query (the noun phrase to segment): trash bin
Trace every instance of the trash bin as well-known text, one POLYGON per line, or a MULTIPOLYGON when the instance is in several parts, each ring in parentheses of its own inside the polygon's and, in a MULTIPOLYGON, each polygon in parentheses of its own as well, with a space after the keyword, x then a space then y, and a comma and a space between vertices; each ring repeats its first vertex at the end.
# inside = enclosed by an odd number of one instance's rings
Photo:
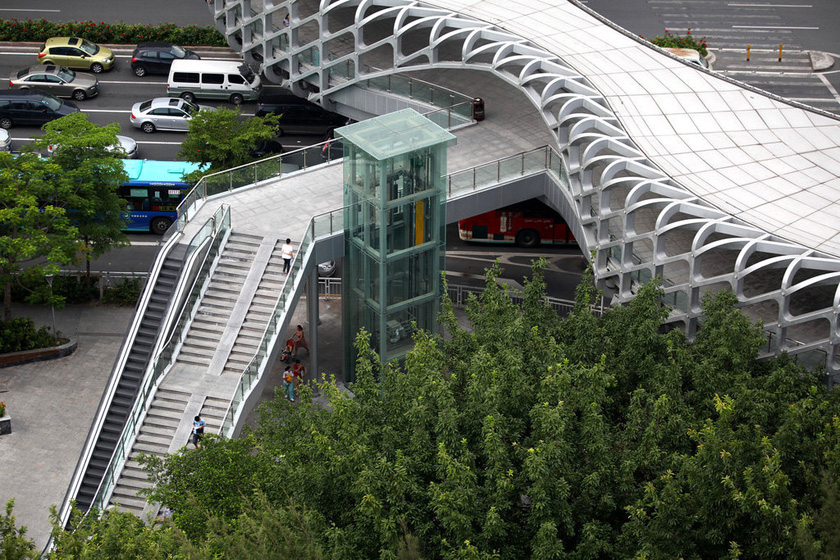
POLYGON ((476 121, 483 121, 485 118, 485 107, 484 102, 482 98, 474 98, 473 103, 473 119, 476 121))

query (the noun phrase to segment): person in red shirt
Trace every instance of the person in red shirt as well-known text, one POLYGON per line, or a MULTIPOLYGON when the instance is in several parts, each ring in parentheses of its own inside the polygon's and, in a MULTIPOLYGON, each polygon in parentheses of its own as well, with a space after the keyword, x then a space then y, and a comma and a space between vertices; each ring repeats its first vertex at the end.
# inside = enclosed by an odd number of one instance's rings
POLYGON ((294 389, 295 393, 299 392, 299 387, 301 383, 305 377, 305 368, 299 359, 295 359, 293 367, 294 389))

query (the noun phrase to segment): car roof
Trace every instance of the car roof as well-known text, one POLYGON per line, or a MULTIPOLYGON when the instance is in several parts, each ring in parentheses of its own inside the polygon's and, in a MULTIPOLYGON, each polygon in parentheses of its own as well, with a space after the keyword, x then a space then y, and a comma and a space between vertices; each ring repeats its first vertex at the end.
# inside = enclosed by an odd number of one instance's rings
POLYGON ((74 46, 79 44, 84 40, 78 37, 53 37, 46 40, 45 46, 51 46, 72 45, 74 46))
POLYGON ((60 67, 56 65, 48 64, 50 65, 34 65, 30 66, 27 70, 27 74, 40 73, 58 73, 60 67))
POLYGON ((167 107, 177 107, 183 104, 184 100, 179 98, 159 97, 151 100, 150 108, 167 107))

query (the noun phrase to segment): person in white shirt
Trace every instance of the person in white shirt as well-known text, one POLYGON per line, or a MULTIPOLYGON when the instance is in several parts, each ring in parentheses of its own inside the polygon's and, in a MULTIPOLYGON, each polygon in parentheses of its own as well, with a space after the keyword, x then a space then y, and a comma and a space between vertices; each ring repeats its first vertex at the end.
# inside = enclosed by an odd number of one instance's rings
POLYGON ((283 271, 284 274, 288 274, 290 270, 291 263, 293 256, 293 249, 290 238, 286 238, 285 242, 281 247, 281 256, 284 262, 283 271))

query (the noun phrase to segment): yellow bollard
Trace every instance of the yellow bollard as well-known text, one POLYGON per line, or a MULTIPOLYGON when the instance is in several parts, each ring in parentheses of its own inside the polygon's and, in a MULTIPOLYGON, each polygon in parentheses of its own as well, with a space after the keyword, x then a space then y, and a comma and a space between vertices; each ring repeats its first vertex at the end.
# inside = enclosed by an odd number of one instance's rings
POLYGON ((782 60, 782 48, 783 46, 780 42, 779 48, 779 52, 778 61, 781 62, 782 60))
POLYGON ((751 46, 749 43, 747 46, 747 55, 746 60, 749 61, 750 61, 750 54, 751 46))

